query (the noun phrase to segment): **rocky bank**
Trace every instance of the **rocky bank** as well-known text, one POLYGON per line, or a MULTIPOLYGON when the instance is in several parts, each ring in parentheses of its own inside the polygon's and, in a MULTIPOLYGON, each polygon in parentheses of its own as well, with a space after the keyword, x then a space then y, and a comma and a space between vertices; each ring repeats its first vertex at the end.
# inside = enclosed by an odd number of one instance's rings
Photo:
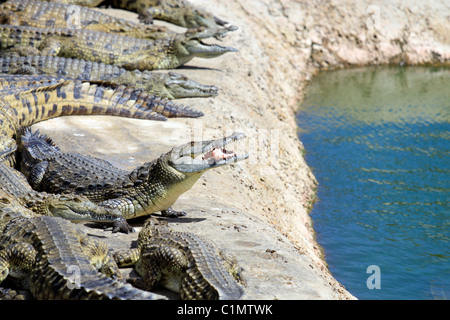
MULTIPOLYGON (((318 71, 332 68, 379 64, 427 64, 448 65, 450 56, 450 3, 446 1, 355 1, 191 0, 194 4, 239 27, 237 31, 230 33, 222 42, 240 49, 235 53, 229 53, 212 60, 195 59, 176 71, 202 83, 217 85, 221 93, 215 98, 184 99, 177 101, 203 111, 205 116, 199 119, 175 119, 164 122, 157 122, 109 117, 65 117, 44 122, 34 126, 52 137, 63 150, 84 153, 103 158, 127 170, 158 156, 175 145, 194 140, 217 138, 238 131, 247 133, 247 140, 237 143, 236 150, 250 152, 249 160, 238 164, 209 171, 174 205, 174 209, 187 211, 188 216, 169 220, 171 228, 200 234, 235 254, 244 271, 247 282, 245 299, 355 299, 330 273, 315 238, 312 222, 308 213, 314 201, 317 184, 313 174, 303 158, 304 149, 297 136, 295 113, 303 96, 305 87, 318 71)), ((89 232, 107 240, 113 249, 128 247, 137 237, 137 233, 126 235, 85 228, 89 232)), ((101 9, 134 21, 137 15, 122 10, 101 9)), ((138 232, 143 220, 131 221, 138 232)))

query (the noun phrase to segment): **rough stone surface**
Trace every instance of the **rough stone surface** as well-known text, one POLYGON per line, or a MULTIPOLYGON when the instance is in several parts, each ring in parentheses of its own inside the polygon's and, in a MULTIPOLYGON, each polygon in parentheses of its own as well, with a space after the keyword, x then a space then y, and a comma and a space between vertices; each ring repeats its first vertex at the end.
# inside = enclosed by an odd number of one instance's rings
MULTIPOLYGON (((314 236, 314 232, 308 212, 313 202, 317 182, 303 158, 304 147, 298 139, 295 114, 307 84, 319 70, 373 64, 448 64, 450 53, 449 1, 350 1, 194 0, 193 4, 215 13, 219 17, 239 27, 237 31, 229 33, 223 42, 239 49, 237 53, 228 53, 213 60, 195 59, 176 71, 203 83, 220 87, 219 97, 178 100, 205 112, 205 117, 198 119, 174 119, 164 123, 111 117, 65 117, 44 122, 34 126, 52 137, 63 150, 83 153, 103 158, 125 169, 130 169, 167 151, 173 146, 194 139, 213 139, 237 131, 246 132, 248 140, 235 146, 237 150, 250 152, 250 157, 246 162, 209 171, 175 204, 174 209, 187 211, 188 216, 170 220, 170 227, 200 234, 236 255, 247 280, 246 299, 355 299, 330 274, 314 236)), ((91 233, 106 239, 113 249, 129 247, 138 234, 125 235, 85 228, 91 233)), ((132 20, 137 19, 135 14, 120 10, 102 9, 109 13, 132 20)), ((140 220, 132 222, 139 232, 140 220)))

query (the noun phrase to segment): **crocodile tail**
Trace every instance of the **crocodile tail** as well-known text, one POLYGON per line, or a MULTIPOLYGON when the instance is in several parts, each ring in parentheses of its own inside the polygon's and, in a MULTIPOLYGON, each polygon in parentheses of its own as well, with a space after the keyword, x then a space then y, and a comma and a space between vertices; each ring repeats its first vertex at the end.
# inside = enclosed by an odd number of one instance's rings
POLYGON ((148 93, 144 88, 140 89, 141 88, 136 89, 133 85, 129 86, 123 85, 118 85, 112 81, 103 81, 88 81, 92 84, 97 84, 103 86, 113 87, 117 90, 123 90, 122 99, 130 99, 136 101, 136 111, 153 112, 160 114, 167 118, 178 118, 182 117, 191 118, 197 118, 203 116, 203 112, 195 110, 195 109, 189 106, 180 105, 167 98, 148 93))
POLYGON ((77 80, 68 80, 58 84, 34 88, 14 94, 11 94, 3 97, 4 101, 18 107, 19 119, 20 126, 29 126, 38 122, 61 116, 74 115, 107 115, 141 119, 165 121, 166 117, 150 109, 141 107, 144 102, 140 97, 142 91, 133 89, 125 86, 111 87, 107 87, 77 80))
POLYGON ((189 106, 179 105, 166 98, 163 98, 155 96, 150 96, 149 98, 150 108, 163 115, 168 118, 174 118, 183 117, 192 118, 196 118, 200 117, 204 115, 204 113, 196 110, 189 106))
POLYGON ((0 151, 0 163, 2 163, 6 164, 10 166, 14 166, 15 162, 15 157, 14 152, 16 151, 17 147, 15 144, 14 146, 7 149, 3 150, 0 151))
POLYGON ((190 107, 186 107, 175 103, 170 100, 152 95, 143 90, 136 90, 132 87, 121 85, 114 90, 120 91, 122 94, 120 99, 124 101, 127 100, 135 101, 132 111, 135 114, 144 113, 142 114, 151 113, 156 113, 165 119, 179 117, 187 117, 194 118, 202 116, 202 112, 197 111, 190 107))
POLYGON ((123 117, 141 119, 165 121, 167 118, 151 109, 141 107, 145 104, 142 97, 142 91, 127 86, 121 85, 116 87, 99 85, 90 82, 74 81, 68 88, 69 97, 78 103, 73 103, 73 107, 69 106, 62 106, 61 115, 106 115, 123 117))
POLYGON ((149 94, 146 90, 136 89, 132 86, 124 85, 117 85, 111 82, 105 81, 88 81, 93 88, 89 89, 93 92, 96 87, 95 97, 99 97, 103 95, 103 98, 110 101, 112 105, 116 104, 121 108, 111 108, 107 111, 107 115, 144 119, 161 120, 167 120, 167 118, 176 118, 180 117, 195 118, 203 116, 202 112, 196 110, 191 107, 177 104, 168 99, 149 94))
MULTIPOLYGON (((40 86, 48 86, 62 82, 64 82, 64 79, 58 79, 54 77, 45 75, 32 75, 10 74, 0 74, 0 90, 11 93, 23 91, 40 86)), ((1 72, 6 72, 3 65, 1 72)))
POLYGON ((60 153, 60 149, 56 146, 51 138, 43 134, 40 134, 39 130, 32 132, 31 127, 25 127, 22 131, 21 138, 21 142, 23 146, 27 152, 31 153, 33 158, 39 159, 43 160, 50 156, 50 155, 60 153))
POLYGON ((51 266, 48 264, 41 264, 41 268, 34 273, 31 281, 32 283, 31 292, 36 299, 43 300, 148 300, 165 299, 162 296, 135 288, 130 285, 108 277, 94 270, 82 270, 77 264, 67 265, 53 263, 51 266), (79 276, 76 272, 80 272, 79 276))

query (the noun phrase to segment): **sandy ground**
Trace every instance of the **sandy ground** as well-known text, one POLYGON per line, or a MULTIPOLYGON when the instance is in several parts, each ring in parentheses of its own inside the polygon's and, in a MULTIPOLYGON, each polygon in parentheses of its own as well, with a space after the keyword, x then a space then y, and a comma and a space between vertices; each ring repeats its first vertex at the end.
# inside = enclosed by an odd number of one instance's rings
MULTIPOLYGON (((109 117, 65 117, 44 122, 34 126, 52 137, 63 150, 84 153, 103 158, 125 169, 131 169, 144 162, 154 159, 174 146, 192 140, 218 138, 236 131, 247 133, 247 139, 235 146, 236 150, 251 153, 248 161, 206 172, 193 188, 181 196, 173 208, 189 213, 184 217, 168 220, 173 229, 197 233, 236 255, 247 281, 245 299, 355 299, 330 274, 315 238, 312 223, 308 213, 314 201, 317 182, 303 158, 304 148, 297 136, 295 113, 304 93, 304 88, 318 71, 331 68, 375 64, 448 64, 450 53, 450 5, 444 1, 429 1, 418 4, 414 1, 283 1, 260 0, 240 1, 196 0, 191 2, 238 26, 238 30, 229 34, 222 42, 240 49, 235 53, 228 53, 216 59, 195 59, 176 71, 202 83, 219 86, 220 93, 218 97, 177 100, 205 112, 205 117, 198 119, 176 119, 165 122, 157 122, 109 117)), ((85 228, 89 232, 107 240, 113 249, 126 248, 136 239, 137 233, 126 235, 85 228)), ((106 9, 110 13, 132 20, 137 19, 135 14, 119 10, 106 9)), ((139 232, 143 219, 131 222, 139 232)))

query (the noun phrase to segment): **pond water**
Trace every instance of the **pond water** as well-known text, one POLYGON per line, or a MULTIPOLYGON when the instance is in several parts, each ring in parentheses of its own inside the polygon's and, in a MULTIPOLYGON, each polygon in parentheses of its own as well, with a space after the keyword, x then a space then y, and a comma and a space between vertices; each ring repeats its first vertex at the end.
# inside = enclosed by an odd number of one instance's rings
POLYGON ((419 67, 374 67, 370 68, 339 70, 319 74, 310 84, 297 116, 299 136, 306 150, 305 159, 318 180, 317 200, 311 213, 318 241, 324 251, 325 258, 334 277, 359 299, 450 299, 450 293, 450 111, 450 70, 419 67))

